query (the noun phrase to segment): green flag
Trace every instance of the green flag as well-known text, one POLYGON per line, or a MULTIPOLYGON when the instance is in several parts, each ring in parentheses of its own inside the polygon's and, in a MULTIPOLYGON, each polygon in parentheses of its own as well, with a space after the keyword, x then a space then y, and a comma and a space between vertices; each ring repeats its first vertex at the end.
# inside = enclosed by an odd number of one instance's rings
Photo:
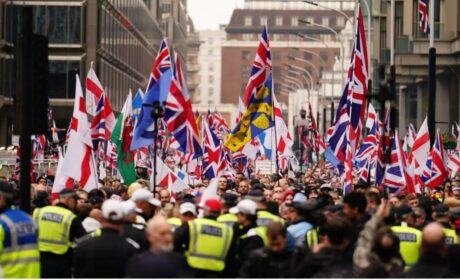
POLYGON ((130 151, 131 144, 133 132, 132 109, 132 95, 130 91, 128 96, 124 104, 122 111, 118 117, 111 137, 111 141, 116 144, 117 148, 118 159, 117 161, 118 165, 118 169, 120 173, 123 178, 125 184, 128 185, 136 181, 135 164, 134 159, 135 151, 130 151))

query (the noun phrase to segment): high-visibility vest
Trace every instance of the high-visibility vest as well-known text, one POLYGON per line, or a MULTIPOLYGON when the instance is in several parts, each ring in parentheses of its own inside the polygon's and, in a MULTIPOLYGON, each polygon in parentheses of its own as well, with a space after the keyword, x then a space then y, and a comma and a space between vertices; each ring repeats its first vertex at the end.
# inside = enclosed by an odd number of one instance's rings
POLYGON ((257 226, 262 227, 266 227, 273 222, 279 222, 283 224, 284 224, 284 220, 282 218, 275 215, 267 211, 263 210, 257 212, 257 226))
POLYGON ((444 232, 446 240, 446 244, 450 245, 457 244, 458 244, 458 238, 455 230, 447 228, 444 228, 444 232))
POLYGON ((173 218, 169 218, 167 221, 172 227, 173 229, 171 230, 175 231, 175 229, 176 229, 182 225, 182 220, 176 217, 171 217, 173 218))
POLYGON ((236 222, 237 224, 237 216, 235 214, 227 213, 228 214, 224 214, 218 217, 217 220, 219 222, 227 225, 228 226, 233 227, 236 222))
POLYGON ((406 271, 417 262, 419 258, 419 253, 421 245, 422 235, 420 230, 406 226, 402 225, 400 226, 392 226, 391 229, 398 237, 400 241, 400 253, 402 257, 406 264, 405 269, 406 271))
POLYGON ((35 210, 33 215, 34 219, 38 225, 38 247, 40 252, 48 252, 60 255, 65 254, 71 246, 70 237, 70 230, 73 219, 76 217, 70 210, 57 206, 47 206, 43 208, 38 208, 35 210))
POLYGON ((214 220, 204 218, 200 218, 189 222, 189 234, 190 238, 188 251, 186 253, 187 261, 190 267, 198 269, 213 271, 223 271, 225 267, 225 259, 230 247, 233 235, 233 229, 225 225, 214 220))
POLYGON ((266 228, 262 227, 257 227, 250 229, 248 232, 240 237, 241 239, 245 239, 252 236, 259 236, 262 240, 265 246, 269 245, 268 244, 268 238, 266 234, 266 228))
POLYGON ((0 215, 0 266, 2 267, 5 278, 40 278, 40 254, 38 250, 37 239, 37 226, 28 214, 20 210, 15 210, 9 209, 0 215))
POLYGON ((308 231, 307 232, 305 236, 305 244, 306 244, 308 248, 312 249, 313 247, 314 246, 318 244, 318 232, 317 228, 313 228, 308 231))

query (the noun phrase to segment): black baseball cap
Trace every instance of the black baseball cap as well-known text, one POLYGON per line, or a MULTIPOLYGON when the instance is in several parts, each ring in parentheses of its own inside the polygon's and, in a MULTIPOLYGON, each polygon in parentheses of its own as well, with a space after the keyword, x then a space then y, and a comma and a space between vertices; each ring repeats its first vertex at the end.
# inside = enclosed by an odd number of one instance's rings
POLYGON ((59 192, 59 198, 73 197, 74 199, 78 200, 79 197, 78 196, 75 191, 66 188, 64 189, 59 192))

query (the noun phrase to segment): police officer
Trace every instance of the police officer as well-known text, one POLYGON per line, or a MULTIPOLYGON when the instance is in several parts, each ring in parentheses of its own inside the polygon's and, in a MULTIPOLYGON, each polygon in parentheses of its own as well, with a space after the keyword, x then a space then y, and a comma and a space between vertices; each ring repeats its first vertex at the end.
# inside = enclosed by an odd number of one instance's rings
POLYGON ((74 265, 74 276, 78 278, 121 278, 124 274, 124 268, 130 257, 134 255, 140 247, 135 241, 122 235, 124 219, 124 211, 122 202, 113 199, 109 199, 104 202, 102 206, 102 212, 104 220, 102 223, 102 228, 97 234, 93 234, 84 237, 78 241, 75 248, 74 265))
POLYGON ((0 181, 0 265, 3 270, 3 276, 6 278, 40 278, 40 254, 38 250, 37 239, 37 227, 32 218, 26 213, 18 209, 12 209, 14 194, 14 189, 7 181, 0 181))
POLYGON ((34 219, 38 225, 38 248, 40 252, 41 270, 41 276, 44 278, 70 278, 72 275, 72 265, 73 251, 71 248, 72 242, 86 234, 86 232, 81 223, 73 212, 77 204, 78 195, 70 189, 64 189, 59 194, 59 201, 53 206, 48 206, 36 209, 33 214, 34 219))
POLYGON ((172 226, 172 230, 173 232, 184 223, 186 223, 190 221, 193 221, 197 216, 197 206, 192 202, 187 201, 182 203, 181 203, 179 207, 179 211, 180 217, 172 217, 167 220, 168 223, 172 226))
POLYGON ((280 222, 284 225, 284 220, 278 216, 275 215, 267 211, 263 194, 263 190, 261 188, 254 186, 252 190, 247 194, 246 198, 254 201, 257 205, 257 224, 258 226, 266 228, 270 223, 275 222, 280 222))
POLYGON ((422 237, 421 231, 413 227, 415 224, 415 218, 414 213, 411 207, 405 204, 403 204, 395 210, 395 215, 396 225, 391 227, 391 229, 398 237, 400 241, 400 253, 406 265, 405 270, 409 269, 418 261, 419 257, 420 249, 421 245, 422 237))
POLYGON ((204 204, 203 210, 204 218, 199 218, 184 224, 175 230, 174 235, 174 250, 177 252, 185 252, 188 264, 194 271, 195 277, 200 278, 210 277, 217 278, 224 277, 235 271, 234 262, 234 254, 233 229, 223 224, 216 221, 222 209, 221 201, 217 199, 207 199, 204 204))
POLYGON ((222 200, 223 206, 223 214, 218 217, 217 221, 225 224, 231 227, 232 227, 238 222, 237 217, 235 214, 229 213, 229 209, 236 206, 238 198, 237 194, 231 193, 224 193, 221 200, 222 200))
POLYGON ((237 241, 238 267, 241 267, 252 251, 263 247, 268 244, 268 242, 265 229, 261 227, 257 227, 256 221, 257 219, 257 206, 255 202, 248 199, 244 199, 237 204, 237 206, 230 209, 230 213, 237 215, 238 223, 233 228, 237 241))
POLYGON ((433 220, 441 224, 444 228, 445 239, 447 244, 447 245, 451 245, 459 243, 458 242, 458 238, 455 230, 451 228, 450 220, 451 214, 450 216, 450 211, 449 207, 445 204, 439 204, 434 207, 433 215, 432 213, 433 219, 433 220))

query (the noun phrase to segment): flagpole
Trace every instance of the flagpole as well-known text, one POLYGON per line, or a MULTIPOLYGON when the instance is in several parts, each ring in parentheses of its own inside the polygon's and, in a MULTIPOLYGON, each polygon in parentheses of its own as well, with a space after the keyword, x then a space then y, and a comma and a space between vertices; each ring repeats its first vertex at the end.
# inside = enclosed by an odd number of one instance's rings
POLYGON ((98 171, 97 166, 95 162, 94 150, 92 148, 91 151, 91 162, 93 166, 94 170, 95 181, 96 185, 95 188, 99 187, 98 186, 98 181, 99 183, 97 172, 98 171))
MULTIPOLYGON (((429 65, 428 72, 428 94, 429 92, 428 101, 428 125, 429 131, 435 131, 436 105, 436 49, 434 46, 434 34, 435 30, 434 21, 434 4, 436 0, 431 0, 431 3, 429 3, 429 26, 430 30, 429 35, 429 46, 428 61, 429 65)), ((433 145, 434 141, 434 133, 430 133, 430 144, 433 145)))

